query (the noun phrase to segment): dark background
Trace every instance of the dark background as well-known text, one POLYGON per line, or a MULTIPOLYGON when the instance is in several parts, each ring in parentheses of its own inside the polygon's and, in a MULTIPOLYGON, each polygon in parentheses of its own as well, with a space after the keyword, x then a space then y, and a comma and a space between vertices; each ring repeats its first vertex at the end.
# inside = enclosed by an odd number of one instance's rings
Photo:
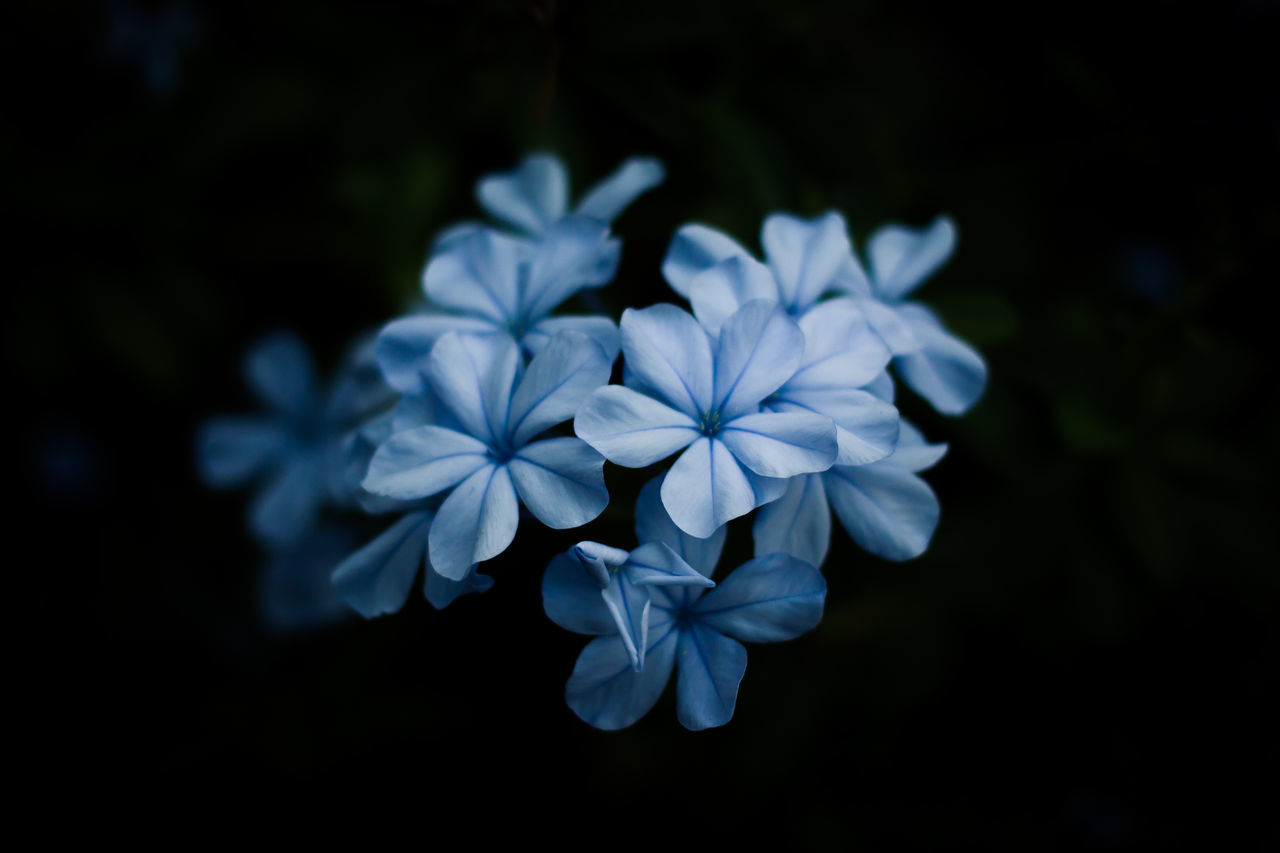
MULTIPOLYGON (((1031 10, 1015 5, 901 2, 685 2, 642 3, 184 4, 21 4, 11 8, 7 117, 1 139, 16 268, 7 285, 6 364, 15 371, 22 521, 12 541, 10 573, 36 582, 34 623, 17 649, 17 674, 37 677, 22 703, 38 715, 36 780, 103 779, 96 796, 113 798, 124 770, 173 795, 199 780, 232 795, 263 785, 279 798, 320 788, 323 805, 385 786, 418 801, 423 830, 479 809, 541 808, 545 825, 568 838, 617 810, 630 836, 693 814, 717 832, 785 832, 800 846, 1065 848, 1199 845, 1210 839, 1260 849, 1275 841, 1277 635, 1275 294, 1280 236, 1275 2, 1074 4, 1031 10), (877 224, 953 215, 961 233, 956 257, 920 294, 989 358, 990 389, 968 417, 949 421, 904 398, 903 411, 952 452, 928 477, 944 507, 932 548, 913 563, 889 564, 860 553, 836 528, 825 622, 798 642, 752 649, 734 720, 722 730, 689 734, 676 723, 672 692, 635 728, 611 735, 587 728, 563 705, 562 688, 581 643, 542 615, 537 587, 547 559, 582 535, 522 525, 517 545, 490 565, 497 587, 436 613, 415 593, 402 614, 294 637, 264 628, 254 598, 262 559, 243 527, 243 495, 206 493, 193 476, 192 430, 207 415, 253 408, 239 375, 240 354, 261 333, 292 326, 331 367, 350 335, 397 315, 414 293, 429 237, 448 223, 477 216, 472 182, 540 147, 560 152, 579 191, 634 153, 660 156, 670 178, 617 221, 626 246, 618 280, 602 293, 611 311, 672 299, 657 270, 671 232, 684 221, 705 220, 752 244, 767 212, 843 210, 859 245, 877 224)), ((630 542, 629 496, 643 479, 609 466, 614 503, 590 537, 630 542)), ((725 568, 745 554, 750 523, 735 522, 725 568)))

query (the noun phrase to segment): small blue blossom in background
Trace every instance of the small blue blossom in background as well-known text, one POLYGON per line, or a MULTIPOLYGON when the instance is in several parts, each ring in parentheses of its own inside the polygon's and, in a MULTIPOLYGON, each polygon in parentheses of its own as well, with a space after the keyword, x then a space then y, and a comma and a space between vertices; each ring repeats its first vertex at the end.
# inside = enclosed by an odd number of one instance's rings
POLYGON ((278 333, 255 346, 246 360, 247 379, 265 414, 214 419, 203 426, 198 439, 201 474, 212 486, 258 484, 249 526, 270 554, 260 602, 267 622, 283 630, 330 624, 352 610, 368 619, 402 610, 421 572, 423 596, 437 609, 495 583, 476 568, 507 550, 517 538, 522 508, 549 529, 587 526, 610 505, 604 462, 639 469, 676 457, 642 488, 634 507, 637 547, 627 550, 586 537, 548 562, 542 581, 543 610, 556 625, 591 636, 566 683, 566 703, 581 719, 603 730, 628 727, 649 712, 675 671, 678 720, 690 730, 724 725, 732 717, 746 663, 745 642, 775 642, 800 636, 821 621, 827 588, 820 570, 830 546, 832 515, 858 546, 879 558, 900 562, 924 553, 939 521, 939 499, 919 475, 946 454, 898 414, 893 371, 943 414, 960 414, 980 396, 987 376, 980 355, 947 332, 932 312, 905 298, 951 256, 955 229, 945 217, 923 232, 886 225, 868 241, 871 274, 864 271, 839 212, 808 219, 777 212, 762 223, 762 262, 733 238, 702 224, 676 230, 660 272, 692 310, 669 304, 623 310, 619 324, 606 314, 554 315, 567 299, 613 280, 622 254, 610 224, 633 200, 665 179, 657 161, 632 158, 571 208, 565 166, 554 156, 535 153, 513 171, 482 177, 475 192, 481 206, 508 230, 470 222, 448 227, 434 240, 423 273, 424 309, 385 324, 373 342, 355 347, 328 392, 319 387, 307 351, 292 333, 278 333), (712 579, 732 520, 752 514, 753 558, 717 582, 712 579), (380 518, 381 530, 360 545, 353 526, 320 516, 326 508, 380 518), (622 383, 608 384, 620 352, 622 383))

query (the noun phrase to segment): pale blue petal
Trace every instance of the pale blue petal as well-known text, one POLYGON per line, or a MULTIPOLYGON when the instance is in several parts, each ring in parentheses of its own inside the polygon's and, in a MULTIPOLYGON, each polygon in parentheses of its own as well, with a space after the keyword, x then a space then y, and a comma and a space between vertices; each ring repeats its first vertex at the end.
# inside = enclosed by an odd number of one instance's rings
POLYGON ((249 388, 265 407, 293 417, 307 417, 317 404, 318 386, 310 355, 305 345, 297 335, 288 331, 280 331, 260 340, 247 353, 244 364, 245 379, 249 388))
POLYGON ((728 448, 718 440, 699 437, 676 461, 668 471, 661 488, 662 502, 672 520, 686 533, 701 538, 708 537, 729 520, 746 514, 757 506, 757 497, 752 484, 728 448))
POLYGON ((816 627, 821 622, 827 587, 822 575, 814 565, 783 553, 772 553, 747 562, 727 576, 716 589, 709 592, 696 602, 693 609, 702 625, 745 642, 774 642, 792 639, 816 627))
POLYGON ((519 305, 519 277, 521 260, 529 251, 526 243, 490 230, 482 230, 468 236, 432 258, 423 273, 423 286, 428 298, 436 305, 466 314, 486 318, 503 327, 516 318, 519 305))
POLYGON ((905 303, 899 311, 923 345, 919 351, 900 357, 895 364, 904 382, 942 414, 962 415, 980 398, 986 385, 987 369, 983 358, 969 345, 947 332, 930 312, 921 306, 905 303))
POLYGON ((773 214, 765 220, 761 234, 761 242, 770 266, 774 272, 785 308, 793 312, 803 311, 831 287, 846 258, 851 257, 852 250, 845 221, 841 215, 833 211, 812 220, 806 220, 785 214, 773 214))
POLYGON ((745 412, 755 411, 759 402, 781 387, 795 372, 803 355, 804 337, 796 323, 790 319, 778 303, 770 300, 756 300, 745 305, 724 323, 720 333, 715 362, 714 397, 723 422, 745 412))
POLYGON ((796 411, 792 412, 764 412, 742 416, 729 422, 717 436, 747 468, 765 477, 782 478, 824 471, 832 465, 838 453, 835 425, 827 415, 796 411))
POLYGON ((887 461, 892 464, 913 472, 919 472, 932 467, 946 454, 948 447, 947 443, 929 444, 919 430, 907 421, 902 420, 897 447, 887 461))
POLYGON ((451 331, 472 334, 488 334, 503 333, 501 328, 491 320, 470 316, 436 313, 414 315, 391 321, 379 332, 376 344, 376 360, 387 383, 402 393, 421 393, 427 386, 425 372, 432 347, 441 336, 451 331))
POLYGON ((431 564, 443 577, 453 580, 463 580, 474 564, 490 559, 504 551, 512 542, 517 528, 519 515, 516 494, 506 467, 490 465, 474 473, 451 492, 439 509, 429 535, 429 557, 431 564))
POLYGON ((588 217, 573 216, 558 221, 545 232, 531 258, 518 316, 533 319, 545 316, 589 282, 598 285, 599 271, 596 267, 597 259, 606 248, 605 243, 608 236, 608 225, 588 217))
POLYGON ((526 334, 521 342, 526 351, 534 356, 538 355, 550 342, 556 334, 562 331, 578 332, 589 336, 604 352, 611 365, 616 359, 620 349, 620 335, 617 325, 606 316, 561 316, 544 318, 536 323, 526 334))
POLYGON ((196 444, 198 470, 203 481, 210 486, 219 488, 239 485, 261 473, 292 447, 292 440, 287 429, 275 419, 256 416, 227 416, 209 420, 199 427, 196 444))
POLYGON ((581 271, 583 287, 596 287, 611 282, 615 278, 620 261, 622 245, 621 239, 612 237, 603 241, 598 248, 593 262, 581 271))
POLYGON ((922 343, 913 333, 911 328, 899 313, 895 307, 874 299, 863 299, 854 297, 855 301, 863 313, 869 325, 882 340, 894 356, 903 355, 920 349, 922 343))
POLYGON ((623 386, 610 385, 598 389, 590 395, 574 419, 575 433, 611 461, 626 467, 643 467, 666 457, 698 438, 697 424, 689 416, 653 399, 623 386))
POLYGON ((679 722, 691 731, 724 725, 731 719, 736 703, 738 688, 746 669, 747 655, 745 648, 735 640, 696 622, 680 633, 677 652, 679 662, 677 681, 677 708, 679 722))
POLYGON ((900 417, 897 409, 868 392, 856 389, 792 390, 785 387, 769 403, 769 409, 780 412, 808 411, 829 417, 835 423, 838 452, 834 465, 859 465, 879 461, 894 452, 898 439, 900 417))
POLYGON ((756 508, 768 504, 781 498, 785 492, 789 478, 775 478, 759 475, 746 468, 742 468, 747 477, 756 496, 756 508))
POLYGON ((570 553, 562 553, 552 560, 543 576, 542 587, 543 606, 548 617, 560 627, 577 633, 599 635, 615 633, 617 628, 610 611, 600 594, 602 587, 587 569, 570 553))
POLYGON ((647 665, 639 673, 634 670, 630 656, 620 638, 616 635, 597 638, 589 642, 577 659, 573 672, 566 685, 566 702, 576 715, 594 727, 607 730, 621 729, 633 724, 647 713, 657 701, 670 678, 675 662, 678 634, 670 620, 661 625, 651 622, 649 643, 646 654, 647 665))
POLYGON ((700 538, 689 535, 676 526, 662 504, 661 487, 663 475, 649 481, 641 490, 635 506, 637 540, 641 543, 661 543, 672 549, 690 566, 709 579, 713 575, 726 539, 727 528, 721 526, 710 537, 700 538))
POLYGON ((716 336, 724 322, 746 303, 758 299, 779 300, 778 287, 770 268, 747 255, 735 255, 697 274, 689 283, 689 297, 695 316, 705 329, 716 336))
POLYGON ((497 336, 477 337, 447 333, 436 343, 429 360, 427 371, 434 392, 463 425, 469 434, 491 446, 499 446, 504 440, 511 390, 521 365, 519 349, 512 339, 497 336))
POLYGON ((650 542, 642 545, 630 553, 625 565, 625 572, 633 583, 640 586, 662 586, 685 585, 705 587, 709 588, 715 585, 713 581, 690 566, 682 557, 666 544, 658 542, 650 542))
POLYGON ((597 517, 607 505, 609 498, 603 475, 604 457, 578 438, 564 437, 535 442, 520 449, 509 463, 510 476, 522 502, 543 524, 555 529, 566 529, 580 526, 597 517))
POLYGON ((833 510, 850 536, 865 550, 884 559, 899 561, 915 558, 926 550, 939 519, 939 505, 936 497, 927 484, 913 473, 887 462, 863 466, 834 468, 824 475, 824 485, 833 510))
POLYGON ((375 451, 362 485, 368 492, 400 500, 414 500, 429 497, 455 485, 492 461, 486 445, 470 436, 441 427, 423 426, 394 434, 375 451))
POLYGON ((576 558, 601 590, 608 587, 613 577, 613 571, 627 562, 630 552, 599 543, 588 541, 583 541, 574 546, 569 553, 576 558))
POLYGON ((680 228, 674 236, 663 263, 662 272, 668 283, 676 293, 686 298, 690 295, 689 284, 695 275, 727 258, 737 255, 751 255, 739 243, 721 232, 701 224, 689 224, 680 228))
POLYGON ((868 243, 868 251, 878 297, 892 301, 902 299, 919 286, 924 280, 949 259, 954 249, 956 237, 954 223, 943 215, 925 229, 911 229, 898 225, 885 225, 870 236, 868 243))
POLYGON ((561 333, 530 362, 511 399, 506 435, 511 447, 521 447, 535 436, 555 425, 573 418, 592 391, 608 383, 612 363, 592 339, 581 333, 568 331, 561 333))
POLYGON ((318 515, 326 489, 323 466, 315 453, 306 453, 295 458, 273 476, 261 493, 256 496, 250 507, 250 527, 258 537, 272 547, 288 547, 299 541, 312 527, 318 515))
POLYGON ((432 517, 431 513, 423 511, 407 514, 380 535, 341 562, 332 574, 333 585, 344 602, 366 618, 399 611, 407 599, 415 577, 426 559, 427 537, 432 517))
POLYGON ((842 298, 822 302, 808 310, 797 322, 804 336, 804 354, 796 373, 787 382, 785 388, 838 388, 861 387, 883 372, 892 355, 881 338, 870 326, 863 311, 853 299, 842 298))
POLYGON ((710 408, 712 397, 713 363, 711 344, 706 333, 692 316, 674 305, 660 304, 642 310, 626 309, 621 318, 621 343, 628 370, 647 389, 652 389, 668 404, 696 419, 710 408))
POLYGON ((627 650, 634 668, 638 672, 643 668, 647 649, 650 615, 650 595, 646 588, 633 585, 625 575, 620 573, 613 576, 612 582, 599 593, 609 611, 615 624, 619 636, 627 650))
POLYGON ((874 290, 870 278, 854 252, 850 251, 843 259, 835 274, 832 284, 832 289, 856 296, 865 297, 873 297, 874 290))
POLYGON ((461 581, 450 580, 435 572, 428 562, 424 585, 424 594, 430 604, 437 610, 443 609, 463 594, 487 592, 493 585, 493 578, 473 570, 461 581))
POLYGON ((432 256, 449 250, 479 231, 488 230, 489 226, 481 222, 469 221, 464 221, 448 227, 439 232, 432 238, 430 255, 432 256))
POLYGON ((863 389, 884 401, 891 404, 895 401, 896 389, 892 378, 887 371, 883 371, 872 380, 864 385, 863 389))
POLYGON ((780 499, 762 507, 753 524, 754 551, 757 557, 773 553, 788 554, 818 567, 825 559, 829 547, 831 522, 822 476, 817 474, 794 477, 788 481, 787 490, 780 499))
POLYGON ((439 426, 465 433, 465 428, 428 386, 421 393, 404 394, 391 414, 391 434, 420 426, 430 425, 439 426))
POLYGON ((479 181, 476 188, 477 202, 492 216, 522 230, 537 234, 565 215, 568 204, 568 180, 564 165, 557 157, 543 152, 527 156, 515 170, 486 176, 479 181))
POLYGON ((661 162, 653 158, 629 158, 613 173, 595 185, 580 201, 575 212, 611 223, 638 197, 664 181, 666 174, 661 162))

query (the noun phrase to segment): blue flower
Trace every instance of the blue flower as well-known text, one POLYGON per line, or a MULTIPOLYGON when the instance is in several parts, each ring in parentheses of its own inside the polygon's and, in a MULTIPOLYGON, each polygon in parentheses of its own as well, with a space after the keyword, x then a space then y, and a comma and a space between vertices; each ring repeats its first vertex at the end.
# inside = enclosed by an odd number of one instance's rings
POLYGON ((250 526, 257 538, 278 549, 294 545, 310 530, 323 505, 346 506, 354 497, 344 476, 344 436, 368 413, 390 403, 390 391, 381 380, 367 347, 357 347, 327 392, 321 390, 307 349, 294 333, 280 332, 256 344, 247 355, 244 368, 249 388, 269 411, 261 415, 227 416, 212 419, 201 426, 197 438, 197 463, 202 478, 212 487, 230 487, 254 481, 265 483, 250 507, 250 526))
POLYGON ((871 295, 885 309, 875 315, 878 330, 893 350, 895 367, 905 383, 943 414, 961 415, 977 401, 985 387, 987 372, 984 360, 973 348, 948 332, 938 317, 922 304, 907 299, 932 273, 952 256, 956 237, 954 224, 946 217, 940 217, 926 229, 915 230, 896 225, 886 225, 874 232, 867 242, 871 276, 857 268, 858 275, 844 279, 852 292, 871 295))
POLYGON ((372 493, 399 500, 420 500, 451 489, 429 526, 428 551, 431 566, 447 580, 462 581, 471 573, 473 565, 498 555, 512 543, 518 523, 518 502, 522 502, 543 524, 558 529, 577 527, 596 517, 609 502, 603 479, 603 458, 580 439, 569 437, 533 441, 541 432, 574 416, 586 394, 608 381, 611 364, 604 351, 583 333, 561 332, 523 370, 519 348, 508 338, 497 336, 466 336, 451 332, 439 338, 424 369, 432 390, 456 421, 457 428, 432 424, 394 433, 373 455, 363 486, 372 493))
MULTIPOLYGON (((694 730, 723 725, 731 719, 746 663, 746 651, 741 642, 776 642, 796 637, 820 623, 827 588, 821 573, 811 565, 779 553, 748 561, 708 593, 703 585, 662 585, 649 587, 651 601, 643 667, 638 669, 623 634, 616 633, 612 619, 589 573, 564 562, 553 562, 544 581, 544 601, 549 615, 562 626, 581 633, 601 634, 584 648, 566 685, 566 703, 581 719, 601 729, 619 729, 633 724, 653 707, 677 666, 677 717, 684 726, 694 730)), ((642 542, 663 544, 710 579, 724 542, 723 532, 709 539, 694 539, 678 529, 664 511, 657 479, 644 487, 637 503, 637 536, 642 542)))
POLYGON ((552 225, 535 245, 485 228, 474 229, 434 255, 423 274, 423 288, 432 307, 428 312, 397 319, 385 326, 378 336, 377 359, 389 384, 406 394, 423 390, 424 368, 434 343, 448 331, 498 337, 518 342, 528 354, 538 354, 559 331, 577 331, 594 338, 610 357, 617 357, 619 332, 607 316, 549 316, 557 306, 584 287, 598 286, 612 279, 617 265, 617 252, 602 266, 599 254, 612 244, 606 223, 588 217, 571 216, 552 225))
POLYGON ((825 558, 830 540, 830 509, 834 512, 850 536, 865 550, 884 559, 899 561, 913 558, 925 552, 939 519, 939 504, 933 491, 916 473, 932 466, 946 453, 947 445, 929 445, 912 425, 902 421, 895 452, 881 462, 854 466, 837 465, 824 472, 791 479, 782 497, 762 508, 754 521, 753 532, 756 555, 782 552, 820 566, 825 558))
POLYGON ((803 359, 804 334, 775 301, 751 300, 725 322, 714 341, 692 316, 677 307, 665 304, 624 312, 620 328, 627 371, 627 386, 611 385, 594 391, 573 422, 577 435, 617 465, 643 467, 684 449, 663 480, 661 501, 682 531, 705 538, 726 522, 780 496, 788 477, 827 470, 838 456, 835 426, 829 417, 808 412, 767 412, 759 405, 793 376, 803 359))
POLYGON ((346 526, 330 523, 321 523, 292 547, 270 553, 265 568, 259 579, 258 602, 263 620, 271 629, 282 632, 294 632, 323 628, 339 623, 351 614, 329 581, 331 571, 355 544, 354 534, 346 526))
POLYGON ((583 542, 553 560, 544 576, 543 587, 544 606, 551 619, 573 629, 584 611, 599 615, 594 599, 583 607, 579 599, 583 593, 582 579, 585 575, 590 581, 612 620, 612 628, 590 633, 618 632, 637 672, 643 668, 648 640, 652 588, 688 585, 702 587, 714 587, 714 582, 694 569, 667 545, 659 542, 647 543, 630 552, 592 542, 583 542))

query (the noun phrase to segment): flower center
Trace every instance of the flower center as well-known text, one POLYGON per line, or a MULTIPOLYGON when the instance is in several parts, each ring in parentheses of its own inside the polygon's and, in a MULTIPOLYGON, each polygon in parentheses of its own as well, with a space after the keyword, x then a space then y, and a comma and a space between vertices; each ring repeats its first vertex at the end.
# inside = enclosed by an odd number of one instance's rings
POLYGON ((699 428, 702 434, 709 437, 717 434, 721 426, 721 416, 718 410, 705 412, 700 416, 699 423, 699 428))

